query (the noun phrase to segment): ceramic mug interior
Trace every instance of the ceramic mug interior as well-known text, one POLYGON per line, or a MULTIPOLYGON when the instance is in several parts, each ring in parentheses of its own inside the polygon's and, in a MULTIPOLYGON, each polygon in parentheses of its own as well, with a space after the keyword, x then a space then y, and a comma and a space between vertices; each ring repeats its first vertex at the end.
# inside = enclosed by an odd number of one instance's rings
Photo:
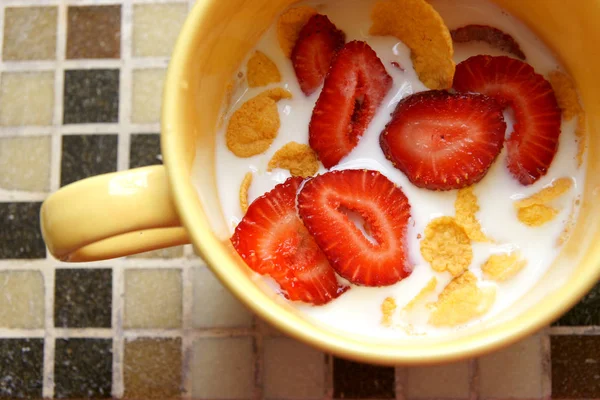
POLYGON ((573 305, 600 277, 600 240, 600 174, 593 173, 600 170, 600 139, 597 134, 600 121, 600 56, 596 46, 600 41, 600 30, 596 27, 600 17, 600 0, 568 2, 561 0, 528 1, 516 0, 495 0, 498 4, 527 24, 555 53, 576 81, 587 113, 588 150, 587 179, 580 215, 572 236, 548 272, 534 288, 516 304, 489 321, 461 330, 442 338, 412 337, 389 341, 372 339, 334 331, 312 323, 296 313, 293 308, 265 293, 253 281, 248 269, 229 243, 229 233, 221 211, 215 180, 215 133, 220 122, 220 113, 228 94, 228 86, 246 53, 250 51, 262 33, 292 1, 254 0, 199 0, 188 18, 178 40, 170 65, 164 93, 162 121, 162 143, 164 160, 178 212, 196 247, 208 264, 227 287, 257 314, 285 332, 325 351, 362 361, 383 364, 421 364, 455 360, 481 354, 509 344, 545 326, 573 305), (192 177, 192 166, 195 160, 201 164, 201 172, 192 177))

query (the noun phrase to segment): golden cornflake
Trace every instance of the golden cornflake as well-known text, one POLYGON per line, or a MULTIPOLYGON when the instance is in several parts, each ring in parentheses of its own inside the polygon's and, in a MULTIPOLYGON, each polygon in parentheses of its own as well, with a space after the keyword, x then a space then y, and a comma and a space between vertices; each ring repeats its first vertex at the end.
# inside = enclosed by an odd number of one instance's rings
POLYGON ((573 185, 572 179, 563 177, 555 180, 549 186, 545 187, 540 191, 524 199, 515 201, 514 205, 517 209, 537 205, 545 204, 559 197, 568 191, 573 185))
POLYGON ((431 305, 432 312, 429 319, 429 323, 435 326, 456 326, 467 322, 486 313, 491 307, 495 300, 496 294, 495 288, 479 288, 477 284, 477 278, 470 272, 468 271, 454 279, 447 285, 439 296, 437 302, 431 305))
POLYGON ((248 199, 248 194, 249 188, 252 182, 253 176, 252 172, 248 172, 244 177, 240 187, 239 196, 240 206, 244 214, 247 212, 249 206, 248 199))
POLYGON ((575 83, 570 76, 560 71, 556 70, 549 73, 548 79, 553 89, 559 106, 562 112, 564 119, 568 121, 577 116, 577 127, 575 132, 578 139, 578 164, 581 165, 585 148, 585 112, 579 101, 575 83))
POLYGON ((291 93, 281 88, 276 88, 264 92, 254 97, 246 102, 237 110, 232 114, 226 133, 226 140, 227 146, 237 157, 250 157, 261 153, 267 150, 277 135, 280 125, 279 115, 276 102, 283 98, 291 98, 291 93))
POLYGON ((247 63, 247 78, 249 87, 256 87, 265 86, 272 83, 276 83, 281 81, 281 75, 275 63, 263 53, 257 50, 247 63))
POLYGON ((455 70, 455 65, 453 61, 453 45, 450 33, 442 18, 426 0, 380 0, 375 5, 371 13, 372 23, 370 34, 383 36, 390 35, 395 36, 411 49, 411 57, 414 68, 422 82, 430 89, 446 89, 451 87, 455 70))
POLYGON ((318 170, 319 166, 317 156, 310 146, 294 142, 290 142, 285 145, 274 154, 268 165, 268 169, 269 171, 275 168, 279 168, 288 169, 293 176, 309 177, 314 175, 318 170))
POLYGON ((473 192, 472 186, 458 191, 455 203, 456 220, 458 224, 462 226, 470 239, 476 242, 491 242, 491 240, 482 232, 480 224, 476 217, 476 214, 480 209, 477 198, 473 192))
POLYGON ((517 216, 519 220, 526 225, 533 227, 541 226, 555 218, 558 213, 558 210, 548 206, 540 204, 534 204, 517 210, 517 216))
POLYGON ((433 220, 429 223, 425 230, 425 238, 421 241, 420 246, 421 253, 425 260, 429 262, 434 270, 439 272, 448 271, 454 276, 459 276, 467 269, 472 260, 473 254, 470 240, 464 229, 451 217, 444 216, 433 220))
POLYGON ((381 305, 381 310, 383 314, 381 324, 385 326, 391 326, 393 314, 397 307, 394 297, 387 297, 381 305))
POLYGON ((504 281, 511 278, 526 266, 527 260, 522 257, 520 252, 514 250, 514 252, 502 254, 492 254, 482 266, 482 270, 486 278, 497 281, 504 281))
POLYGON ((317 12, 314 8, 306 6, 291 8, 281 15, 277 24, 277 33, 279 44, 285 55, 289 58, 291 54, 300 32, 304 26, 313 15, 317 14, 317 12))
POLYGON ((434 292, 437 286, 437 281, 436 277, 432 277, 429 281, 426 286, 424 286, 421 290, 404 308, 404 310, 409 311, 417 304, 423 302, 430 294, 434 292))

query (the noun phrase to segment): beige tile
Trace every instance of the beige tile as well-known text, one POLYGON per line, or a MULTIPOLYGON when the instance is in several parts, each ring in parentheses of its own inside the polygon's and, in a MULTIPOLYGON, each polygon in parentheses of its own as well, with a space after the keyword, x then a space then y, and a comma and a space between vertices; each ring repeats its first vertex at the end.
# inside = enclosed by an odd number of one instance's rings
POLYGON ((0 75, 0 125, 7 126, 32 125, 50 125, 52 122, 54 102, 54 72, 5 72, 0 75))
POLYGON ((285 337, 265 339, 264 344, 265 385, 265 398, 303 399, 322 398, 324 394, 324 354, 295 340, 285 337))
POLYGON ((253 381, 254 371, 254 359, 251 338, 219 338, 199 339, 193 345, 193 350, 191 370, 192 390, 192 398, 230 399, 235 398, 252 398, 254 387, 253 381))
POLYGON ((243 327, 251 326, 253 315, 227 290, 207 267, 196 267, 193 271, 193 327, 206 328, 243 327))
POLYGON ((124 349, 123 375, 124 387, 124 398, 141 399, 162 399, 179 398, 182 385, 182 360, 181 339, 155 339, 144 338, 125 342, 124 349))
POLYGON ((130 269, 125 272, 125 296, 124 327, 143 329, 154 328, 171 329, 181 327, 182 311, 182 288, 181 271, 177 269, 130 269))
POLYGON ((7 7, 5 11, 4 37, 3 52, 3 60, 8 61, 41 60, 54 60, 56 56, 57 9, 57 7, 7 7))
POLYGON ((142 253, 130 256, 130 258, 138 258, 142 259, 159 258, 164 259, 179 258, 183 256, 183 246, 175 246, 177 247, 172 247, 164 249, 156 250, 142 253))
POLYGON ((175 42, 187 14, 188 10, 187 4, 183 3, 176 4, 142 4, 134 5, 133 16, 133 55, 137 57, 155 57, 170 56, 175 42))
POLYGON ((481 393, 483 397, 522 398, 539 398, 542 393, 542 366, 541 341, 539 335, 534 335, 508 348, 481 358, 479 362, 480 370, 480 379, 481 393))
POLYGON ((469 391, 468 375, 469 371, 467 362, 461 362, 450 364, 422 367, 412 367, 407 369, 407 393, 409 398, 434 398, 438 399, 447 398, 464 398, 468 397, 469 391))
POLYGON ((41 272, 37 271, 2 271, 0 274, 0 328, 7 328, 35 329, 44 327, 44 281, 41 272))
POLYGON ((132 114, 131 118, 133 123, 157 123, 160 119, 161 103, 165 73, 165 69, 145 69, 141 70, 133 70, 132 114))
POLYGON ((17 190, 43 192, 47 192, 49 189, 51 149, 51 138, 48 136, 27 136, 23 137, 6 137, 0 138, 0 188, 8 190, 17 190))

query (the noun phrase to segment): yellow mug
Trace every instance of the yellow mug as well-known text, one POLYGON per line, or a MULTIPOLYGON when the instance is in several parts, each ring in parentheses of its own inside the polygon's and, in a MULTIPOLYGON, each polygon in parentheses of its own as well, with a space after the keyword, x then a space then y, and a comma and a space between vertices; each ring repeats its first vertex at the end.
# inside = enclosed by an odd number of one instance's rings
POLYGON ((600 175, 592 172, 600 169, 600 55, 597 47, 600 42, 600 0, 566 2, 559 0, 494 0, 500 5, 530 26, 554 51, 577 82, 587 113, 589 156, 586 185, 579 218, 570 240, 548 272, 535 287, 515 305, 488 321, 441 338, 413 337, 390 340, 375 340, 334 331, 310 322, 285 303, 276 301, 253 282, 248 269, 229 242, 229 232, 222 214, 215 181, 215 134, 229 82, 244 56, 281 11, 294 1, 252 0, 200 0, 192 10, 180 34, 170 64, 164 92, 162 116, 162 148, 164 166, 149 167, 94 177, 68 186, 49 197, 43 204, 41 218, 43 236, 52 254, 63 261, 91 261, 192 242, 210 267, 231 292, 261 317, 288 334, 323 350, 348 358, 379 364, 421 364, 452 361, 482 354, 507 345, 545 326, 575 304, 600 277, 600 175), (202 165, 202 173, 192 177, 194 159, 202 165))

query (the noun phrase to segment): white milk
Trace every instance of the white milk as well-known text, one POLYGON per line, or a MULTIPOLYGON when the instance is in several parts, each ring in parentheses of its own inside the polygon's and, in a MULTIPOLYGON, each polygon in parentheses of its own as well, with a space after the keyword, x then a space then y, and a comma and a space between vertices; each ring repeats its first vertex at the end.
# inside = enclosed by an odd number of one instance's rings
MULTIPOLYGON (((412 66, 409 49, 394 37, 372 37, 368 35, 373 0, 335 0, 326 2, 306 2, 328 16, 335 25, 346 33, 347 40, 365 40, 376 51, 395 83, 356 148, 332 169, 373 169, 381 172, 403 189, 411 204, 412 219, 408 231, 409 256, 415 268, 409 277, 392 286, 372 288, 355 286, 337 299, 324 306, 316 307, 297 302, 292 305, 307 317, 335 329, 373 337, 390 338, 414 334, 438 335, 457 328, 435 328, 427 324, 428 312, 423 306, 409 314, 396 311, 392 328, 381 326, 381 304, 387 296, 394 297, 400 311, 434 275, 438 280, 437 291, 427 299, 432 302, 451 278, 450 273, 435 273, 420 255, 418 235, 422 234, 430 219, 445 215, 453 216, 456 191, 438 192, 417 188, 384 157, 379 145, 379 136, 399 100, 413 93, 428 90, 419 80, 412 66), (401 71, 390 64, 397 61, 406 71, 401 71)), ((490 254, 519 249, 528 261, 527 266, 515 277, 504 283, 482 281, 480 285, 497 286, 496 301, 491 310, 481 318, 470 321, 466 326, 489 318, 507 308, 533 287, 557 255, 556 241, 562 231, 575 199, 579 198, 583 188, 584 168, 578 169, 576 159, 575 121, 562 124, 559 149, 547 175, 531 186, 523 187, 507 172, 505 149, 500 155, 483 180, 474 189, 481 209, 477 216, 485 233, 496 240, 497 244, 473 244, 474 257, 469 270, 482 279, 481 266, 490 254), (538 228, 527 227, 517 220, 512 202, 536 192, 556 179, 564 176, 574 178, 574 188, 552 204, 562 211, 554 220, 538 228)), ((265 153, 248 158, 237 158, 225 145, 225 132, 228 119, 244 102, 263 91, 265 87, 248 89, 245 79, 246 58, 240 70, 244 75, 233 95, 232 107, 226 111, 225 122, 217 134, 216 169, 219 194, 223 212, 232 233, 243 215, 239 205, 239 187, 245 174, 251 170, 255 176, 249 191, 249 201, 253 200, 291 176, 287 170, 266 171, 268 162, 276 151, 290 141, 308 144, 308 124, 320 89, 308 98, 301 92, 290 61, 279 49, 274 24, 264 35, 256 46, 277 64, 282 75, 282 83, 271 87, 283 86, 293 94, 293 99, 278 101, 281 127, 277 138, 265 153)), ((543 74, 560 67, 557 60, 526 26, 490 2, 478 0, 431 0, 433 4, 451 30, 467 24, 486 24, 496 27, 513 36, 537 72, 543 74)), ((504 55, 485 43, 455 44, 455 63, 477 54, 504 55)), ((260 286, 277 289, 269 278, 256 275, 256 280, 268 284, 260 286)), ((507 114, 509 133, 513 123, 507 114)), ((195 168, 202 169, 201 163, 197 160, 195 168)))

